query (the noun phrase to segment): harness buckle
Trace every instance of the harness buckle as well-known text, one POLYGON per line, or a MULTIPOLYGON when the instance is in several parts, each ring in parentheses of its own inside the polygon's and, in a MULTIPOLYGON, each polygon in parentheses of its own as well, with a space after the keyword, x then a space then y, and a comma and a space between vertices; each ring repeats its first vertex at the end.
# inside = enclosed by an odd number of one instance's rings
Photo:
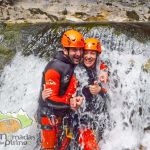
POLYGON ((57 125, 58 124, 58 120, 56 116, 54 115, 50 115, 49 118, 50 121, 53 126, 57 125))

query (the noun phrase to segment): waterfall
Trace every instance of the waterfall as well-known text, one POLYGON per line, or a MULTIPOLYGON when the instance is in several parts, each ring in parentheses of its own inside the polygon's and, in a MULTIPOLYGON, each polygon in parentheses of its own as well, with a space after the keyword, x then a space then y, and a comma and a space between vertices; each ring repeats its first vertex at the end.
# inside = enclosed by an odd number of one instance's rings
MULTIPOLYGON (((149 73, 143 71, 143 67, 147 62, 150 57, 150 42, 148 41, 142 42, 133 37, 129 37, 125 34, 121 33, 119 35, 115 34, 114 28, 106 27, 94 27, 87 31, 83 28, 81 32, 83 31, 85 37, 94 37, 99 39, 103 46, 103 52, 99 58, 106 62, 110 70, 110 74, 108 87, 108 91, 110 99, 108 109, 111 118, 115 123, 112 129, 105 129, 102 140, 99 143, 101 150, 138 150, 141 144, 148 150, 150 150, 150 143, 149 145, 150 135, 147 129, 150 125, 150 100, 149 102, 150 94, 150 88, 149 73)), ((36 121, 34 117, 37 108, 37 104, 41 81, 42 73, 43 70, 48 61, 44 60, 45 59, 38 56, 45 56, 48 50, 51 54, 52 50, 60 49, 59 39, 64 28, 59 28, 60 32, 53 31, 49 27, 44 33, 33 37, 31 35, 27 40, 27 46, 24 52, 30 52, 30 56, 23 56, 21 52, 18 52, 9 65, 5 66, 0 78, 1 87, 0 88, 0 102, 1 100, 0 111, 4 114, 10 112, 17 112, 21 109, 23 109, 33 122, 31 126, 20 130, 14 135, 23 135, 28 134, 37 138, 38 130, 36 121), (53 44, 49 46, 47 38, 50 38, 55 35, 56 40, 53 40, 53 44), (40 47, 44 51, 40 52, 40 47)), ((25 145, 19 145, 10 143, 7 145, 0 144, 0 149, 11 150, 29 150, 36 146, 36 139, 29 141, 32 143, 25 145)), ((50 54, 49 60, 52 58, 50 54)))

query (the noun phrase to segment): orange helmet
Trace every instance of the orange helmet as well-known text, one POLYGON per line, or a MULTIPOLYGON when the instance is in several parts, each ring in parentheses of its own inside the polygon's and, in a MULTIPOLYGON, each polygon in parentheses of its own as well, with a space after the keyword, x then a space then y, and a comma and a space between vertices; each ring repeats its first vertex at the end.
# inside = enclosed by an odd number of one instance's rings
POLYGON ((61 42, 64 48, 65 47, 71 47, 84 48, 84 39, 82 34, 75 30, 69 30, 65 32, 62 37, 61 42))
POLYGON ((87 38, 85 41, 84 51, 85 50, 89 50, 98 51, 96 52, 101 53, 102 49, 101 51, 101 45, 99 40, 95 38, 87 38))

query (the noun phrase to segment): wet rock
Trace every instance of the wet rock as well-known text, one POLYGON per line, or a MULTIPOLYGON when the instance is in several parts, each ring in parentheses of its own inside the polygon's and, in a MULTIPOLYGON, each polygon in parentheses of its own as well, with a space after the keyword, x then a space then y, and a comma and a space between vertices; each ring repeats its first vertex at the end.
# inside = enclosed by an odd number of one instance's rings
POLYGON ((110 13, 106 11, 102 11, 104 12, 99 13, 95 16, 91 16, 87 17, 88 18, 83 21, 109 21, 108 17, 110 13))
POLYGON ((67 9, 65 8, 62 12, 63 15, 67 15, 68 13, 67 9))
POLYGON ((146 150, 146 148, 142 145, 140 145, 139 150, 146 150))
POLYGON ((146 131, 150 131, 150 126, 146 127, 144 129, 145 133, 146 131))
POLYGON ((145 2, 137 1, 124 1, 120 0, 116 1, 105 0, 107 1, 101 0, 92 2, 92 1, 87 2, 79 1, 78 3, 74 2, 76 1, 70 0, 70 4, 68 1, 55 1, 51 0, 47 1, 40 1, 36 0, 32 1, 32 5, 28 2, 21 0, 14 1, 10 0, 1 0, 0 3, 1 3, 0 8, 0 16, 1 20, 3 20, 7 22, 18 22, 24 20, 24 21, 33 22, 37 22, 37 20, 40 22, 50 22, 66 20, 70 21, 70 20, 75 22, 86 21, 115 21, 119 22, 128 21, 149 21, 150 19, 150 15, 148 5, 149 7, 149 1, 143 1, 145 2), (9 6, 13 7, 11 8, 7 7, 9 6), (11 12, 10 9, 14 9, 11 12), (5 13, 7 9, 8 13, 5 13), (20 9, 15 9, 17 8, 22 8, 20 9))
POLYGON ((108 6, 112 6, 112 3, 109 2, 105 4, 108 6))
POLYGON ((127 11, 126 14, 127 15, 129 19, 139 21, 139 16, 134 10, 132 11, 127 11))
POLYGON ((0 0, 0 5, 5 5, 3 6, 8 5, 13 5, 14 3, 14 1, 12 0, 0 0))
POLYGON ((14 23, 16 22, 20 23, 21 20, 22 23, 27 21, 28 22, 35 22, 41 19, 41 23, 44 19, 46 21, 53 22, 58 21, 58 17, 54 15, 51 15, 46 12, 42 11, 41 9, 37 8, 23 9, 25 8, 15 6, 13 7, 8 7, 7 5, 7 8, 3 7, 1 7, 0 16, 2 19, 2 20, 6 22, 6 21, 10 23, 14 23))
POLYGON ((83 12, 75 12, 74 16, 78 17, 76 18, 81 18, 86 16, 90 16, 83 12))

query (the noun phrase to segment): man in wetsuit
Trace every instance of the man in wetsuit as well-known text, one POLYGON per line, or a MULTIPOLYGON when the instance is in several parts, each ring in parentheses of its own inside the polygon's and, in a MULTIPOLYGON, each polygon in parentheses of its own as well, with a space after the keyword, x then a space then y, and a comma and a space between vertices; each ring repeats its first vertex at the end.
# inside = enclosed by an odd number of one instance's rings
POLYGON ((41 149, 44 150, 57 150, 62 149, 60 150, 66 149, 67 146, 69 142, 69 140, 67 140, 63 143, 64 142, 60 142, 59 138, 62 134, 62 127, 64 122, 64 118, 69 118, 70 113, 72 109, 70 108, 75 109, 80 106, 82 102, 82 98, 80 96, 72 98, 72 102, 69 101, 72 97, 72 96, 76 91, 76 80, 74 74, 73 76, 75 66, 79 63, 82 57, 84 45, 84 40, 82 34, 75 30, 67 30, 63 35, 61 41, 63 47, 63 51, 59 53, 58 54, 54 59, 47 64, 43 73, 41 89, 39 102, 38 115, 38 120, 41 126, 41 149), (50 90, 51 88, 51 95, 50 95, 44 100, 43 101, 42 94, 42 90, 44 89, 43 85, 45 85, 45 89, 49 88, 50 90), (78 101, 74 104, 74 103, 75 101, 78 101))

